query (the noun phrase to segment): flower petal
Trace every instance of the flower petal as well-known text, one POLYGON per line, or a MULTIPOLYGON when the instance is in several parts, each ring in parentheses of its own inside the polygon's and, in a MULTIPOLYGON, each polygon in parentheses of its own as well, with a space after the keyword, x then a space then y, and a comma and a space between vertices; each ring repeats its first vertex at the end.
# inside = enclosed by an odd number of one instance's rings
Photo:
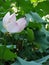
POLYGON ((19 31, 21 32, 26 26, 26 22, 27 23, 25 19, 26 18, 21 18, 17 20, 16 23, 17 23, 19 27, 19 31))
POLYGON ((16 22, 16 16, 14 12, 10 17, 9 20, 9 22, 16 22))
POLYGON ((10 23, 6 25, 6 30, 10 33, 14 33, 19 32, 19 28, 18 24, 17 24, 13 22, 10 23))
POLYGON ((8 20, 10 16, 10 12, 9 12, 4 16, 3 21, 4 22, 8 21, 8 20))
POLYGON ((5 28, 5 24, 6 25, 8 21, 10 16, 10 12, 8 12, 3 18, 3 25, 5 28))

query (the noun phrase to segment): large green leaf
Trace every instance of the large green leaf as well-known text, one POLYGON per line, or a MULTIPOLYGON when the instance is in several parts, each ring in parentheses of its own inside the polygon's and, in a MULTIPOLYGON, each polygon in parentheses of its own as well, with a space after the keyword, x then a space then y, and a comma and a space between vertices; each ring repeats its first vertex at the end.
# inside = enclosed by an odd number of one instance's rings
POLYGON ((40 30, 36 30, 36 28, 34 33, 35 35, 35 42, 39 43, 36 45, 40 45, 40 48, 44 50, 48 48, 49 46, 49 41, 47 40, 49 35, 49 33, 45 28, 43 24, 46 22, 36 13, 32 12, 31 11, 32 18, 39 24, 39 23, 42 24, 42 28, 40 25, 36 26, 38 25, 36 24, 33 25, 33 22, 30 22, 29 27, 33 29, 38 27, 39 29, 40 27, 40 30))
POLYGON ((0 59, 3 60, 7 60, 5 61, 10 60, 12 61, 15 57, 16 59, 16 54, 15 54, 12 52, 7 48, 3 46, 0 46, 0 59))
POLYGON ((31 62, 26 61, 19 57, 17 57, 17 60, 19 60, 14 63, 10 65, 43 65, 39 63, 37 63, 34 61, 29 61, 31 62))
POLYGON ((31 12, 32 18, 36 21, 40 23, 41 22, 45 22, 39 15, 39 14, 35 12, 31 12))

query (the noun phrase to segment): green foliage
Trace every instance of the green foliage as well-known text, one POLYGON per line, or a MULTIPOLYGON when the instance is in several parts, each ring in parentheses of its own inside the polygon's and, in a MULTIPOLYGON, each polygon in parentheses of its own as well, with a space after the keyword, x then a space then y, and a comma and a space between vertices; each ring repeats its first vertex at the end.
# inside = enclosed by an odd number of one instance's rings
POLYGON ((32 29, 27 28, 27 36, 28 40, 32 42, 34 39, 34 31, 33 33, 32 29))
POLYGON ((42 26, 41 25, 40 23, 34 22, 29 22, 28 27, 34 30, 40 30, 42 26))
POLYGON ((46 56, 41 59, 37 60, 35 61, 41 63, 42 63, 46 62, 49 58, 49 55, 46 56))
POLYGON ((29 62, 28 62, 18 57, 17 59, 19 60, 17 61, 13 64, 11 65, 42 65, 33 61, 29 62))
POLYGON ((13 61, 14 59, 15 57, 16 59, 16 54, 12 53, 9 49, 3 46, 0 46, 0 59, 5 61, 9 60, 13 61))
MULTIPOLYGON (((9 60, 12 61, 13 61, 13 58, 15 61, 15 58, 18 60, 13 62, 15 63, 11 65, 37 65, 35 64, 40 65, 44 62, 44 63, 48 61, 47 60, 49 57, 49 56, 48 56, 45 55, 48 55, 47 52, 48 49, 49 51, 49 31, 48 32, 45 28, 45 25, 49 23, 48 22, 42 19, 42 16, 49 14, 49 1, 47 0, 0 0, 0 45, 4 45, 2 46, 0 46, 0 59, 1 61, 0 65, 2 64, 3 60, 8 62, 9 60), (3 27, 3 20, 2 22, 3 17, 9 10, 12 14, 14 12, 19 15, 16 16, 18 20, 19 18, 24 17, 25 17, 27 22, 27 26, 22 32, 13 34, 9 34, 8 31, 6 34, 6 31, 3 27), (6 46, 11 45, 11 43, 14 47, 15 44, 16 48, 13 47, 11 50, 11 48, 6 48, 6 46), (22 59, 18 57, 20 57, 24 58, 22 59), (4 40, 1 39, 5 38, 4 39, 4 40), (13 9, 16 8, 15 10, 13 9), (45 57, 43 56, 47 56, 46 57, 45 57), (29 61, 24 61, 27 60, 29 61), (32 62, 27 62, 30 61, 32 62), (6 45, 5 43, 6 41, 6 45), (5 48, 4 46, 5 45, 5 48), (23 60, 24 59, 26 60, 23 60), (37 60, 38 59, 40 60, 37 60), (32 61, 33 60, 35 61, 32 61)), ((49 28, 47 29, 49 30, 49 28)), ((48 65, 47 63, 46 65, 48 65)))
POLYGON ((40 15, 41 16, 48 14, 49 14, 49 6, 48 8, 49 4, 49 1, 45 1, 43 2, 37 3, 39 4, 35 7, 36 13, 37 11, 40 15))
POLYGON ((0 21, 0 32, 2 28, 2 21, 0 21))
POLYGON ((31 4, 30 0, 21 0, 19 1, 17 0, 18 6, 20 6, 21 10, 22 12, 22 10, 27 13, 28 12, 30 12, 32 10, 33 6, 31 4))

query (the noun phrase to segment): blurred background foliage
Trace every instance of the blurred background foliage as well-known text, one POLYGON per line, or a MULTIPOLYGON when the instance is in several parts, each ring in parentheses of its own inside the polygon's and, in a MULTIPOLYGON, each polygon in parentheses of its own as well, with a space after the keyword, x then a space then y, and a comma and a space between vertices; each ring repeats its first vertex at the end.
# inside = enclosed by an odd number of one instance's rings
POLYGON ((21 0, 19 1, 19 0, 0 0, 0 18, 2 18, 5 15, 5 13, 7 13, 8 11, 11 11, 12 14, 14 12, 19 14, 19 17, 24 16, 24 14, 30 12, 30 11, 35 11, 42 15, 41 13, 44 13, 45 12, 45 15, 48 10, 49 10, 48 7, 47 7, 49 4, 48 3, 49 3, 49 1, 46 1, 46 0, 21 0), (45 1, 47 2, 45 3, 45 1), (46 9, 46 10, 44 10, 44 9, 46 9), (34 8, 35 7, 35 8, 34 8), (45 8, 44 7, 45 7, 45 8), (44 9, 43 8, 44 8, 44 9), (47 9, 46 8, 47 8, 47 9), (39 12, 38 11, 39 11, 39 12), (45 11, 46 11, 46 12, 45 11), (41 13, 40 13, 41 12, 41 13))

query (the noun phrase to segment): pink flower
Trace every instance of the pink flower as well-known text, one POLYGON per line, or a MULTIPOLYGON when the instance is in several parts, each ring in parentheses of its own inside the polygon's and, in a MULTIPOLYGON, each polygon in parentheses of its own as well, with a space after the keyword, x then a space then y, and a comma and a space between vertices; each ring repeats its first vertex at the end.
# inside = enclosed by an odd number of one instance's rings
POLYGON ((25 19, 26 18, 21 18, 16 21, 16 16, 14 12, 11 16, 9 11, 4 17, 3 20, 3 25, 6 30, 10 33, 17 33, 22 31, 23 29, 24 31, 24 27, 25 28, 27 23, 25 19))

